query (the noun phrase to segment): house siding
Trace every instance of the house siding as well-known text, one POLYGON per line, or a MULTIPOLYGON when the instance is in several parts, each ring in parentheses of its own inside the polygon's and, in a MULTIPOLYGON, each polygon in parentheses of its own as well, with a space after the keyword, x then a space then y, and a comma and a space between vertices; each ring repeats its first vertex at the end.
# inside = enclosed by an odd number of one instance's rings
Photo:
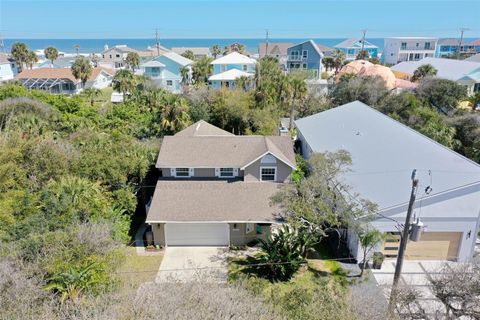
POLYGON ((266 240, 269 235, 270 235, 271 231, 270 232, 271 227, 266 225, 258 226, 258 224, 254 224, 254 231, 248 234, 245 233, 246 229, 246 223, 236 223, 237 227, 237 230, 234 230, 234 223, 230 223, 230 244, 234 246, 239 246, 247 244, 253 240, 257 239, 261 239, 266 240), (257 234, 257 227, 262 229, 261 234, 257 234))
POLYGON ((164 223, 158 223, 156 224, 152 224, 152 229, 154 240, 154 244, 157 245, 165 246, 165 240, 164 223))
POLYGON ((297 70, 298 69, 291 66, 294 64, 298 64, 300 65, 299 69, 302 70, 303 68, 303 64, 306 64, 306 69, 315 72, 318 79, 321 75, 322 69, 321 58, 322 60, 322 55, 317 52, 310 42, 304 42, 306 43, 299 44, 288 48, 287 70, 290 72, 297 70), (292 60, 292 51, 299 51, 299 56, 298 54, 299 60, 292 60), (305 49, 307 52, 307 58, 303 58, 302 54, 305 49))
POLYGON ((292 168, 287 165, 281 161, 277 159, 277 162, 272 164, 262 164, 260 159, 245 168, 244 173, 244 181, 248 181, 251 182, 256 181, 260 181, 260 166, 271 167, 276 167, 276 172, 277 178, 276 182, 288 182, 290 179, 292 168))

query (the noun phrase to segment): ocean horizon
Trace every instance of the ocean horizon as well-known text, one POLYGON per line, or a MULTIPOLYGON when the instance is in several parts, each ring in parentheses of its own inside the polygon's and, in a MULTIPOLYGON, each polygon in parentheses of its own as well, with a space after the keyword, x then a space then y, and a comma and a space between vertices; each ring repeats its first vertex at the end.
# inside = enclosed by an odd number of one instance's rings
MULTIPOLYGON (((4 39, 5 51, 10 52, 12 44, 16 42, 22 42, 27 44, 31 50, 42 50, 49 46, 55 46, 60 52, 71 53, 76 53, 75 45, 80 45, 79 53, 99 53, 103 51, 105 45, 112 46, 125 44, 134 49, 142 50, 155 45, 155 39, 143 38, 122 39, 118 38, 104 39, 9 39, 4 39)), ((244 44, 249 52, 253 54, 258 53, 258 44, 266 40, 263 38, 229 38, 217 39, 213 38, 209 39, 191 38, 193 39, 179 38, 173 38, 169 39, 161 39, 160 44, 168 48, 177 47, 211 47, 216 44, 222 48, 232 43, 237 42, 244 44)), ((347 38, 313 38, 314 41, 326 46, 333 47, 347 38)), ((271 38, 269 42, 286 42, 299 43, 310 39, 308 38, 271 38)), ((383 48, 384 38, 367 38, 368 41, 380 48, 381 52, 383 48)), ((464 41, 469 42, 477 38, 465 38, 464 41)))

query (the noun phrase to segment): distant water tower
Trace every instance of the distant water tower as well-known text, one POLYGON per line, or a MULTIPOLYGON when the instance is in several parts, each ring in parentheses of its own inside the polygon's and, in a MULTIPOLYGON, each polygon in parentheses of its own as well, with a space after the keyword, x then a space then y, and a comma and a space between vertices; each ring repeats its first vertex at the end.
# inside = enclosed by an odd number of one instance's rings
POLYGON ((105 44, 104 47, 104 51, 107 51, 109 48, 108 44, 105 44))

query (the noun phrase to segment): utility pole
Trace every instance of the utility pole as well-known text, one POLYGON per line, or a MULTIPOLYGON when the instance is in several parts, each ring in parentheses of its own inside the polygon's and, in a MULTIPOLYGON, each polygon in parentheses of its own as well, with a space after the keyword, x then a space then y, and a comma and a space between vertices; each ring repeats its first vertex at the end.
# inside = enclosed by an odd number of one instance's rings
POLYGON ((361 51, 363 54, 364 48, 365 39, 366 35, 367 29, 362 29, 364 30, 361 30, 363 34, 362 38, 362 42, 361 51))
POLYGON ((265 51, 265 56, 269 56, 268 48, 269 44, 269 32, 267 28, 266 31, 266 44, 265 48, 266 52, 265 51))
POLYGON ((460 57, 461 53, 461 49, 463 44, 463 40, 464 32, 470 30, 467 28, 460 28, 461 35, 460 38, 459 43, 459 47, 457 52, 458 54, 458 58, 460 57))
POLYGON ((160 46, 159 39, 158 28, 156 28, 155 31, 156 46, 157 50, 157 56, 160 56, 160 46))
POLYGON ((418 185, 418 180, 416 177, 416 169, 414 169, 411 176, 412 184, 410 198, 404 227, 401 235, 399 252, 398 253, 394 276, 391 291, 389 305, 389 313, 393 315, 394 307, 396 302, 397 288, 403 265, 404 257, 409 236, 411 224, 411 219, 413 211, 413 206, 416 198, 416 194, 418 185))

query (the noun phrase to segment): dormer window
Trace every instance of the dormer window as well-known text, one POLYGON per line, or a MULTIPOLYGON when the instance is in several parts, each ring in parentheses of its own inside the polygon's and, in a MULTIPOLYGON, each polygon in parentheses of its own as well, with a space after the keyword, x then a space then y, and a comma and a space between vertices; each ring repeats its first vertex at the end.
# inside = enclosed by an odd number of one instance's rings
POLYGON ((234 172, 233 168, 220 168, 220 177, 232 177, 234 176, 234 172))
POLYGON ((274 167, 261 167, 260 170, 261 181, 276 181, 276 168, 274 167))
POLYGON ((192 176, 191 172, 192 174, 193 169, 187 168, 175 168, 175 177, 190 177, 192 176))

